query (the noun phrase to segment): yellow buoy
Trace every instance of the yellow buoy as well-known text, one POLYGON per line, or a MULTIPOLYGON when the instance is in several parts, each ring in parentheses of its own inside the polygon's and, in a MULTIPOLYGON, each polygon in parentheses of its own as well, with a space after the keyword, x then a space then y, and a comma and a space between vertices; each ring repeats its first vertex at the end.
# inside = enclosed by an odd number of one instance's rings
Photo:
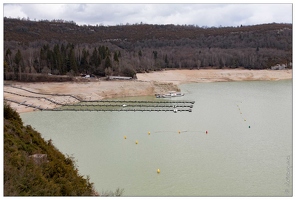
POLYGON ((160 169, 157 169, 157 173, 160 173, 160 169))
POLYGON ((137 139, 135 143, 138 144, 138 143, 137 139))
POLYGON ((180 135, 180 130, 178 132, 180 135))
POLYGON ((126 136, 124 136, 124 139, 126 139, 126 136))
POLYGON ((150 132, 148 132, 148 135, 150 135, 150 132))

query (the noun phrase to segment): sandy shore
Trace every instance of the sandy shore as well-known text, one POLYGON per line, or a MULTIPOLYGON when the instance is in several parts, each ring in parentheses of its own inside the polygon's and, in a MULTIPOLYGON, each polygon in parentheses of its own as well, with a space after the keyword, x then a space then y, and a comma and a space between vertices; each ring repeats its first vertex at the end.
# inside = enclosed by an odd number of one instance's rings
MULTIPOLYGON (((200 82, 240 81, 263 80, 275 80, 292 79, 292 70, 244 70, 240 69, 230 70, 216 70, 208 69, 206 70, 170 70, 158 72, 154 72, 141 74, 137 74, 138 80, 116 81, 102 81, 94 80, 86 82, 73 82, 51 83, 30 83, 10 82, 10 84, 38 93, 49 94, 67 94, 72 95, 84 100, 99 100, 109 98, 133 96, 138 96, 153 95, 156 93, 164 93, 171 90, 178 90, 178 85, 183 83, 200 82)), ((24 90, 4 85, 4 98, 13 100, 18 102, 22 102, 43 108, 54 108, 58 106, 42 97, 50 99, 56 102, 65 103, 75 103, 79 102, 75 98, 62 96, 46 95, 35 94, 24 90), (25 96, 32 96, 39 98, 35 98, 23 97, 25 96), (16 94, 20 94, 24 96, 15 95, 16 94)), ((14 103, 9 104, 20 113, 33 111, 35 109, 14 103)))
POLYGON ((214 82, 237 81, 241 81, 264 80, 272 80, 272 81, 276 80, 291 79, 292 77, 292 70, 256 70, 234 69, 207 69, 203 70, 171 70, 159 72, 154 72, 142 74, 137 74, 138 80, 147 81, 169 82, 171 83, 178 84, 194 82, 214 82))

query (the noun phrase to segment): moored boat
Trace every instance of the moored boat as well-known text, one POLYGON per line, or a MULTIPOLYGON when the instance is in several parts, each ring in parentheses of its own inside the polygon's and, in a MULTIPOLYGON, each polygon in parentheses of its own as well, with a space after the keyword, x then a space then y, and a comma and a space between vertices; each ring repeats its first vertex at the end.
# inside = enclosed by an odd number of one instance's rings
POLYGON ((157 99, 158 98, 164 98, 179 97, 184 96, 184 93, 174 91, 170 91, 166 94, 157 94, 155 95, 157 99))

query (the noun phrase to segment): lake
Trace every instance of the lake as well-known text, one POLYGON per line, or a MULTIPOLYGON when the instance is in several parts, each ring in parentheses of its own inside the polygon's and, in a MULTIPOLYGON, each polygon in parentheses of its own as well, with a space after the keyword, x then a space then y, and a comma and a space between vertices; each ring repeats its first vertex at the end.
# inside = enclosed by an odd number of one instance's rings
MULTIPOLYGON (((173 100, 191 100, 195 101, 192 112, 95 112, 87 111, 83 112, 67 111, 56 112, 50 111, 41 111, 21 114, 24 123, 29 124, 42 134, 45 140, 52 139, 55 146, 63 153, 74 157, 81 175, 89 175, 98 192, 114 191, 118 188, 124 189, 123 196, 292 196, 292 144, 292 80, 277 81, 222 82, 206 83, 196 83, 180 85, 181 91, 185 93, 185 97, 178 97, 173 100)), ((153 99, 154 97, 121 98, 127 100, 136 100, 153 99)))

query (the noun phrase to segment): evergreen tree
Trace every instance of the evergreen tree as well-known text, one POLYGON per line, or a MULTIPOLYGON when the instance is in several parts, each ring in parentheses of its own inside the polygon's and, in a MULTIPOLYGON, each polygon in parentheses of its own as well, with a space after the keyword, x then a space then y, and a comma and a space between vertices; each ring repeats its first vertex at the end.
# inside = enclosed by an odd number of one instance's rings
POLYGON ((108 55, 105 61, 105 68, 112 68, 111 60, 110 59, 108 55))
POLYGON ((18 48, 18 50, 15 56, 14 61, 16 65, 15 71, 17 72, 19 76, 18 77, 19 80, 21 80, 21 72, 22 74, 21 66, 21 62, 23 58, 22 57, 20 50, 18 48))
POLYGON ((13 62, 12 59, 12 53, 10 49, 8 48, 6 51, 5 56, 5 60, 7 63, 8 67, 12 67, 13 62))
POLYGON ((51 70, 54 69, 55 58, 51 49, 48 49, 47 52, 47 59, 46 59, 47 61, 47 65, 51 70))
POLYGON ((155 60, 157 59, 157 56, 158 52, 157 51, 153 51, 153 55, 155 60))
POLYGON ((18 49, 17 53, 15 55, 15 59, 14 60, 16 65, 19 66, 21 61, 22 61, 22 56, 20 50, 18 49))
POLYGON ((119 62, 118 55, 115 51, 114 55, 113 59, 115 60, 113 61, 119 62))
POLYGON ((104 60, 105 59, 107 54, 106 51, 104 44, 103 46, 99 46, 99 53, 100 57, 104 60))
POLYGON ((84 49, 82 50, 82 54, 81 63, 82 71, 85 71, 83 72, 88 73, 89 67, 89 62, 88 64, 89 60, 89 51, 84 49))
POLYGON ((101 63, 100 55, 98 55, 98 52, 96 48, 93 50, 93 51, 92 55, 90 59, 91 59, 91 65, 96 66, 94 67, 98 67, 101 63))
POLYGON ((62 60, 62 56, 60 50, 60 48, 58 44, 57 43, 54 47, 53 55, 54 59, 54 64, 55 70, 56 68, 58 72, 61 73, 62 65, 63 65, 62 60))
POLYGON ((61 46, 61 60, 62 66, 61 64, 61 69, 60 73, 63 74, 67 73, 66 72, 67 66, 67 57, 66 48, 63 43, 61 46))
POLYGON ((167 68, 169 63, 167 56, 167 53, 165 56, 165 64, 167 68))
POLYGON ((76 62, 74 49, 71 49, 69 55, 69 60, 70 70, 68 71, 73 70, 74 74, 76 75, 78 71, 77 64, 76 62))

